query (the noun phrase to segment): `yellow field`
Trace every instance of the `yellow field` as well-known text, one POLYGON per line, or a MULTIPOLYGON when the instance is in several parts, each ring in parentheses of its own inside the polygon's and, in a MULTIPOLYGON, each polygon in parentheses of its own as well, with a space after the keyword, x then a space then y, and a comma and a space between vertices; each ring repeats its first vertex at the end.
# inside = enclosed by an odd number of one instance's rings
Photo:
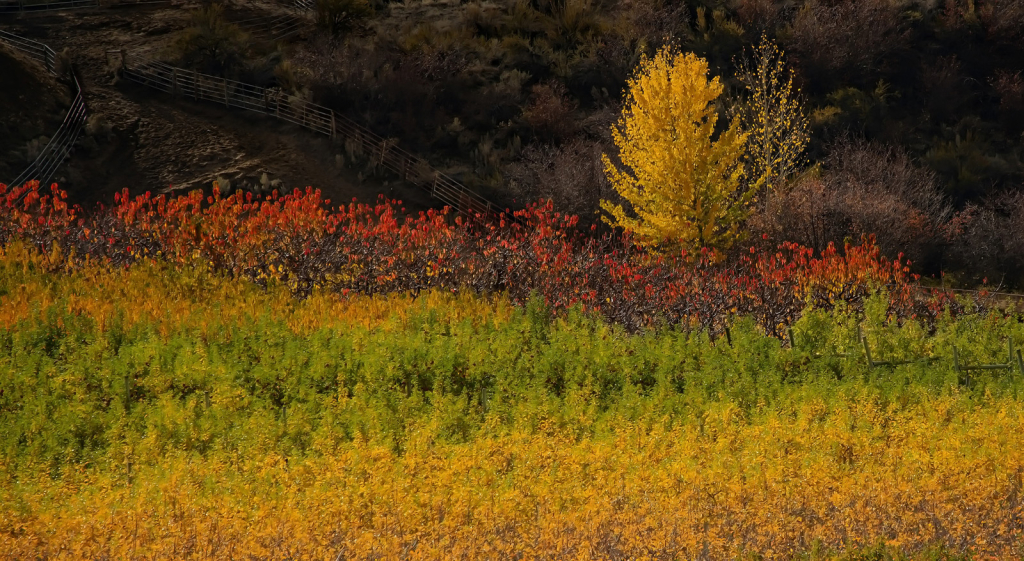
POLYGON ((926 407, 898 413, 871 400, 850 396, 847 408, 831 412, 812 400, 793 409, 791 415, 772 414, 753 422, 726 406, 675 430, 633 425, 624 419, 614 437, 578 440, 563 431, 484 438, 465 445, 441 445, 414 436, 402 455, 358 441, 315 459, 288 461, 280 457, 192 459, 170 457, 158 467, 98 475, 83 469, 56 482, 43 475, 3 487, 5 511, 0 546, 9 558, 114 559, 661 559, 734 558, 749 550, 770 558, 786 558, 824 546, 847 549, 883 542, 912 552, 937 543, 968 547, 977 558, 1020 558, 1021 540, 1024 412, 1016 401, 1003 400, 982 410, 962 408, 955 397, 929 400, 926 407))
MULTIPOLYGON (((1024 411, 1011 373, 971 388, 928 381, 926 366, 892 370, 873 379, 855 360, 843 361, 841 374, 782 383, 772 402, 740 407, 734 399, 659 382, 643 390, 629 382, 602 397, 598 383, 558 392, 546 385, 551 373, 537 362, 533 392, 507 393, 506 403, 481 412, 473 393, 437 385, 421 393, 387 380, 367 389, 401 362, 383 345, 403 335, 424 354, 453 339, 470 360, 483 360, 504 342, 487 337, 517 337, 550 368, 583 369, 587 381, 635 352, 657 361, 680 348, 735 371, 690 371, 687 388, 714 383, 728 389, 728 378, 827 368, 770 340, 745 340, 730 351, 699 338, 680 339, 668 333, 646 340, 614 329, 552 321, 533 337, 537 325, 502 299, 443 295, 294 299, 284 290, 264 290, 199 271, 173 271, 150 265, 115 271, 100 267, 55 276, 42 271, 40 259, 14 248, 1 257, 0 370, 27 383, 47 382, 16 400, 0 392, 0 412, 22 436, 3 436, 0 460, 0 559, 825 559, 888 559, 884 556, 848 557, 867 548, 919 558, 1020 559, 1024 554, 1024 411), (331 337, 358 340, 355 354, 384 353, 360 367, 367 373, 354 387, 321 388, 319 379, 302 383, 288 408, 277 408, 230 373, 231 325, 241 329, 269 317, 274 325, 252 328, 253 337, 296 339, 299 354, 306 354, 303 336, 329 327, 331 337), (141 394, 120 389, 121 368, 142 368, 131 351, 110 352, 106 335, 115 323, 143 326, 132 345, 185 345, 170 370, 137 374, 141 394), (59 409, 71 425, 86 423, 73 412, 87 401, 106 422, 91 448, 64 452, 51 442, 75 443, 49 416, 59 409), (208 393, 172 387, 174 376, 192 377, 209 386, 208 393), (403 423, 401 437, 381 437, 385 413, 403 423), (369 427, 368 432, 335 430, 346 415, 369 427), (96 324, 51 335, 79 317, 92 318, 96 324), (452 422, 479 423, 450 438, 452 422), (296 433, 311 438, 308 447, 293 453, 296 433), (886 385, 887 376, 908 381, 897 391, 886 385), (586 348, 592 362, 568 361, 586 348), (100 369, 88 377, 67 364, 100 369), (97 338, 80 349, 75 337, 97 338), (121 395, 135 401, 119 410, 121 395), (207 450, 188 443, 212 441, 207 450)), ((977 320, 971 330, 1018 329, 1016 322, 977 320)), ((909 325, 889 337, 920 337, 923 332, 909 325)), ((291 366, 280 356, 269 368, 291 366)))

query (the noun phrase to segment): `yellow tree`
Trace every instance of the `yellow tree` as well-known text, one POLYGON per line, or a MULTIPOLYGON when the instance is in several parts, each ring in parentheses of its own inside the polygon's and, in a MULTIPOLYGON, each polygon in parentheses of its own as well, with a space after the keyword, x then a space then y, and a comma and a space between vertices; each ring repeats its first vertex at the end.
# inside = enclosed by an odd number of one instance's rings
POLYGON ((783 52, 763 34, 760 44, 753 49, 753 61, 744 57, 739 66, 737 77, 748 92, 748 99, 740 107, 739 113, 742 125, 749 134, 747 146, 748 170, 750 176, 762 179, 765 186, 769 190, 779 187, 800 166, 800 160, 809 140, 808 123, 799 100, 799 91, 794 91, 792 73, 787 71, 783 52))
POLYGON ((642 60, 634 77, 629 80, 626 103, 618 125, 612 128, 613 139, 619 150, 621 168, 604 155, 603 160, 606 173, 613 186, 632 209, 602 199, 601 206, 606 212, 604 221, 632 232, 641 244, 651 246, 663 244, 678 245, 691 250, 706 247, 727 248, 739 237, 739 226, 748 213, 749 205, 760 182, 745 181, 743 159, 747 136, 736 119, 714 140, 718 115, 714 102, 724 90, 717 77, 709 80, 707 62, 693 54, 683 54, 666 47, 650 58, 642 60))

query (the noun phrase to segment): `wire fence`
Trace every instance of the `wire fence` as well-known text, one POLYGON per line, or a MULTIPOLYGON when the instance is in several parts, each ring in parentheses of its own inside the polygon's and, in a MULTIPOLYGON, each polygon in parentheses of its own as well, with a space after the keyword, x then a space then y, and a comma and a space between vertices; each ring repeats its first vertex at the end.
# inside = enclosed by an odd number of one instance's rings
POLYGON ((267 88, 175 67, 162 62, 127 56, 121 51, 107 51, 121 56, 122 75, 128 80, 179 97, 215 103, 228 108, 236 108, 264 114, 302 127, 344 144, 347 153, 365 160, 376 168, 386 170, 413 185, 425 189, 435 198, 459 212, 470 215, 496 213, 501 210, 498 206, 454 179, 430 166, 425 160, 398 147, 397 141, 379 136, 368 129, 326 107, 315 104, 276 88, 267 88))
POLYGON ((61 165, 70 155, 86 121, 87 111, 79 81, 70 68, 60 68, 56 53, 47 45, 0 30, 0 40, 17 50, 40 62, 49 73, 57 77, 61 71, 66 73, 71 82, 74 98, 62 124, 41 150, 31 164, 8 185, 19 186, 35 178, 43 185, 48 183, 61 165))
MULTIPOLYGON (((1007 347, 1006 362, 986 363, 969 363, 960 356, 958 349, 954 344, 951 348, 951 356, 934 355, 909 358, 884 360, 887 357, 880 357, 872 350, 868 337, 863 333, 862 326, 857 327, 857 344, 861 347, 866 364, 872 368, 891 368, 904 365, 921 364, 929 364, 942 361, 951 361, 954 368, 963 378, 963 384, 970 385, 972 372, 979 371, 1005 370, 1011 373, 1015 370, 1024 376, 1024 355, 1011 336, 1007 338, 1007 347)), ((792 327, 786 329, 786 341, 792 349, 807 348, 807 344, 800 341, 795 337, 794 331, 792 327)), ((860 354, 856 352, 840 353, 815 353, 813 355, 819 358, 828 357, 842 359, 857 359, 860 354)), ((727 343, 732 346, 731 331, 726 327, 725 334, 727 343)))
POLYGON ((1024 294, 1019 293, 1003 292, 998 289, 987 290, 962 289, 943 287, 929 287, 921 286, 920 288, 929 292, 948 293, 960 294, 976 296, 982 294, 986 297, 992 299, 1015 299, 1019 300, 1024 299, 1024 294))
POLYGON ((51 75, 58 76, 57 65, 57 56, 54 50, 45 44, 22 37, 6 31, 0 30, 0 39, 16 50, 41 63, 51 75))
POLYGON ((309 26, 310 22, 303 18, 292 14, 270 14, 231 22, 254 35, 264 37, 273 42, 282 41, 296 36, 309 26))
POLYGON ((170 5, 174 3, 174 0, 111 0, 108 2, 103 4, 104 7, 111 8, 124 8, 152 6, 166 5, 170 5))
POLYGON ((79 9, 88 8, 95 8, 100 6, 99 0, 0 0, 0 13, 24 13, 79 9))

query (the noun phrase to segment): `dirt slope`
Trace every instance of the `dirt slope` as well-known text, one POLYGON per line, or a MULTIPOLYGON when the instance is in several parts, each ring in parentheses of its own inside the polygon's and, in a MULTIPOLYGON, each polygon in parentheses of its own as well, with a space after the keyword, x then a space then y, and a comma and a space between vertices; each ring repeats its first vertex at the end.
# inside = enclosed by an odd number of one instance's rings
POLYGON ((42 65, 0 42, 0 73, 4 86, 0 88, 0 182, 9 182, 21 173, 62 122, 70 104, 69 89, 46 72, 42 65))
POLYGON ((410 209, 421 209, 435 204, 420 190, 373 179, 361 180, 356 170, 337 167, 335 156, 343 149, 305 130, 256 114, 176 98, 114 78, 118 57, 107 51, 124 48, 130 57, 142 52, 155 57, 188 22, 188 10, 182 7, 146 8, 51 14, 11 20, 5 29, 71 53, 83 87, 91 119, 73 157, 56 177, 78 203, 109 202, 113 193, 127 187, 132 193, 209 187, 218 175, 231 180, 234 186, 257 185, 264 173, 284 190, 312 186, 322 189, 331 200, 343 203, 354 198, 371 203, 379 194, 402 199, 410 209))

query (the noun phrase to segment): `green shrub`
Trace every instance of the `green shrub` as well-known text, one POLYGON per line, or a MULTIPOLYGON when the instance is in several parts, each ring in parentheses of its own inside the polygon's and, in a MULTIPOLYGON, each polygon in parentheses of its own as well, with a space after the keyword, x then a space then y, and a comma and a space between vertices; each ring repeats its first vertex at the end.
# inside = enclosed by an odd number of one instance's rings
MULTIPOLYGON (((485 321, 466 318, 457 308, 410 304, 407 311, 368 328, 356 323, 297 332, 288 324, 299 316, 257 314, 244 324, 174 320, 129 322, 133 303, 115 304, 118 311, 104 325, 75 309, 73 282, 54 290, 50 303, 0 333, 0 458, 9 465, 43 465, 56 469, 70 463, 101 463, 130 448, 142 463, 158 462, 167 452, 306 456, 358 437, 402 449, 412 428, 430 426, 438 440, 460 442, 481 435, 537 426, 543 420, 580 436, 603 433, 618 419, 682 423, 698 419, 714 404, 732 403, 750 417, 786 409, 812 398, 840 408, 846 395, 866 395, 914 409, 936 396, 955 394, 971 403, 1018 393, 1024 388, 1016 371, 981 371, 960 377, 948 357, 956 344, 962 364, 1005 362, 1008 337, 1024 343, 1023 324, 992 315, 941 320, 931 335, 915 321, 897 325, 886 318, 884 297, 869 301, 864 318, 843 310, 806 312, 793 328, 795 346, 761 334, 752 319, 738 318, 727 340, 671 329, 634 335, 577 311, 554 321, 541 300, 485 321), (877 360, 911 360, 940 354, 945 360, 869 369, 856 336, 860 325, 877 360)), ((47 277, 38 271, 0 271, 0 291, 17 292, 22 284, 47 277)), ((191 272, 163 272, 167 287, 204 281, 191 272)), ((216 297, 201 290, 181 294, 201 307, 225 305, 216 297)), ((275 298, 240 285, 239 290, 257 311, 275 298)))

